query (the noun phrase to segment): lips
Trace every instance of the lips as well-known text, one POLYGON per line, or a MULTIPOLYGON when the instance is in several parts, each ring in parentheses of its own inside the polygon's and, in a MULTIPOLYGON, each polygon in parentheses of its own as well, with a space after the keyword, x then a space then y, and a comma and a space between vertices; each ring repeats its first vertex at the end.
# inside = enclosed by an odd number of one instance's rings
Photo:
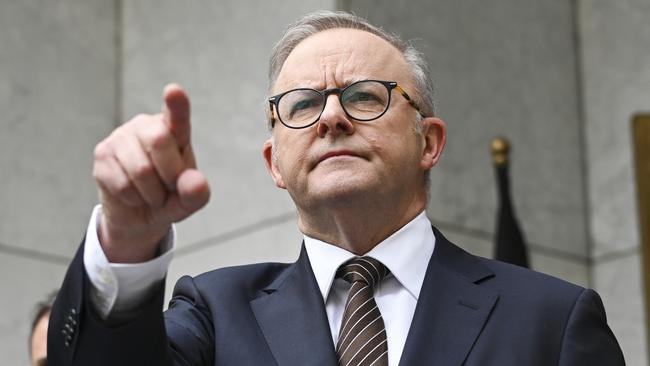
POLYGON ((333 151, 330 151, 323 154, 319 157, 314 165, 315 166, 328 159, 335 157, 342 156, 359 157, 363 158, 360 155, 352 151, 348 150, 337 150, 333 151))

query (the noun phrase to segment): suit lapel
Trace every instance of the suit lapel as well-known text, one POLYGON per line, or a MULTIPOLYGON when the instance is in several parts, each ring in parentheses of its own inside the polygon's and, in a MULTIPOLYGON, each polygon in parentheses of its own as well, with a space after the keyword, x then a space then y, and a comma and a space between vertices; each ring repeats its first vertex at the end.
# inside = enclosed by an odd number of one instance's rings
POLYGON ((316 283, 304 245, 298 261, 292 265, 268 287, 264 291, 263 295, 253 300, 250 304, 267 343, 278 365, 337 365, 337 360, 322 296, 316 283))
POLYGON ((434 228, 436 246, 429 264, 409 333, 401 358, 400 365, 439 365, 454 366, 462 364, 482 330, 498 298, 497 293, 479 286, 477 282, 493 276, 492 272, 477 259, 449 242, 434 228))

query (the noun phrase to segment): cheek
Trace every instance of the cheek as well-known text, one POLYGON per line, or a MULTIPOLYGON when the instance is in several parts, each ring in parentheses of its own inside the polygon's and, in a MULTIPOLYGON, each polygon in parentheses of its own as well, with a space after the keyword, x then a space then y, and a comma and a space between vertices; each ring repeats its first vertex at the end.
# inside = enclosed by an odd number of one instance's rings
POLYGON ((419 136, 414 131, 406 133, 402 131, 387 134, 380 139, 372 140, 372 147, 376 154, 384 163, 392 166, 392 169, 402 169, 410 165, 414 166, 418 164, 420 159, 420 144, 419 136))
POLYGON ((387 148, 386 141, 383 141, 380 139, 373 138, 368 140, 368 143, 373 155, 375 158, 379 158, 380 160, 385 161, 388 153, 389 154, 390 153, 387 148))
POLYGON ((288 145, 281 145, 276 148, 275 159, 275 163, 285 179, 288 178, 297 176, 307 169, 307 154, 305 150, 298 146, 294 146, 293 148, 284 148, 288 145))
POLYGON ((383 160, 393 160, 397 156, 402 155, 407 144, 412 143, 411 139, 402 132, 398 132, 387 130, 382 130, 375 134, 366 137, 366 140, 373 154, 383 160))
POLYGON ((277 134, 274 136, 274 140, 272 152, 273 161, 279 169, 283 170, 285 166, 291 165, 291 159, 293 154, 296 149, 296 143, 290 140, 286 134, 277 134))

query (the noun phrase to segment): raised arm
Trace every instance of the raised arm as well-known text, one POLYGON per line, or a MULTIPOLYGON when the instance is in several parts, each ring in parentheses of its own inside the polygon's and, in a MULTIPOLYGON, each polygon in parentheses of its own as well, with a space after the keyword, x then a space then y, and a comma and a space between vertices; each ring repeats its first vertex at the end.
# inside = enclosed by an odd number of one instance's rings
MULTIPOLYGON (((207 181, 197 169, 190 138, 190 105, 188 96, 180 86, 171 84, 164 89, 162 113, 154 115, 138 115, 118 128, 96 146, 93 174, 98 186, 102 210, 91 223, 87 236, 94 236, 95 246, 102 256, 104 262, 139 265, 156 257, 161 249, 161 244, 170 231, 172 223, 185 219, 207 203, 210 193, 207 181)), ((170 351, 162 313, 164 286, 161 275, 154 275, 150 286, 143 286, 140 278, 119 283, 120 292, 130 283, 136 284, 134 307, 128 309, 128 317, 117 317, 97 311, 97 300, 105 296, 88 275, 98 268, 87 268, 88 241, 84 240, 67 273, 51 314, 48 341, 48 360, 55 365, 140 365, 144 364, 173 365, 180 350, 170 351)), ((107 277, 96 272, 94 278, 107 277)), ((164 275, 165 268, 156 270, 164 275)))

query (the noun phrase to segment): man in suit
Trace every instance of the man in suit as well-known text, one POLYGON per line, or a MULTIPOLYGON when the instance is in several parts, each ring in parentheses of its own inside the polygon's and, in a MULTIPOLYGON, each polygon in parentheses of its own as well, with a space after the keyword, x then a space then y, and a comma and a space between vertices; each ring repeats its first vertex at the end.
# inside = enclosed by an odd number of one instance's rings
POLYGON ((430 223, 424 212, 427 203, 428 173, 440 158, 445 142, 445 123, 434 115, 431 83, 423 59, 410 45, 359 18, 346 13, 320 12, 305 16, 287 30, 271 55, 269 114, 271 137, 263 145, 263 156, 276 186, 287 190, 297 207, 299 228, 305 237, 299 259, 293 264, 268 263, 221 269, 193 278, 185 277, 178 281, 169 309, 162 314, 164 275, 173 250, 174 233, 171 225, 201 208, 208 200, 209 188, 194 159, 190 139, 189 99, 181 87, 172 84, 164 90, 164 109, 160 115, 139 115, 116 130, 95 149, 94 175, 99 186, 101 205, 95 209, 84 241, 70 267, 52 313, 48 354, 53 365, 554 365, 624 365, 622 353, 606 322, 603 305, 595 292, 532 271, 470 255, 445 239, 430 223))

